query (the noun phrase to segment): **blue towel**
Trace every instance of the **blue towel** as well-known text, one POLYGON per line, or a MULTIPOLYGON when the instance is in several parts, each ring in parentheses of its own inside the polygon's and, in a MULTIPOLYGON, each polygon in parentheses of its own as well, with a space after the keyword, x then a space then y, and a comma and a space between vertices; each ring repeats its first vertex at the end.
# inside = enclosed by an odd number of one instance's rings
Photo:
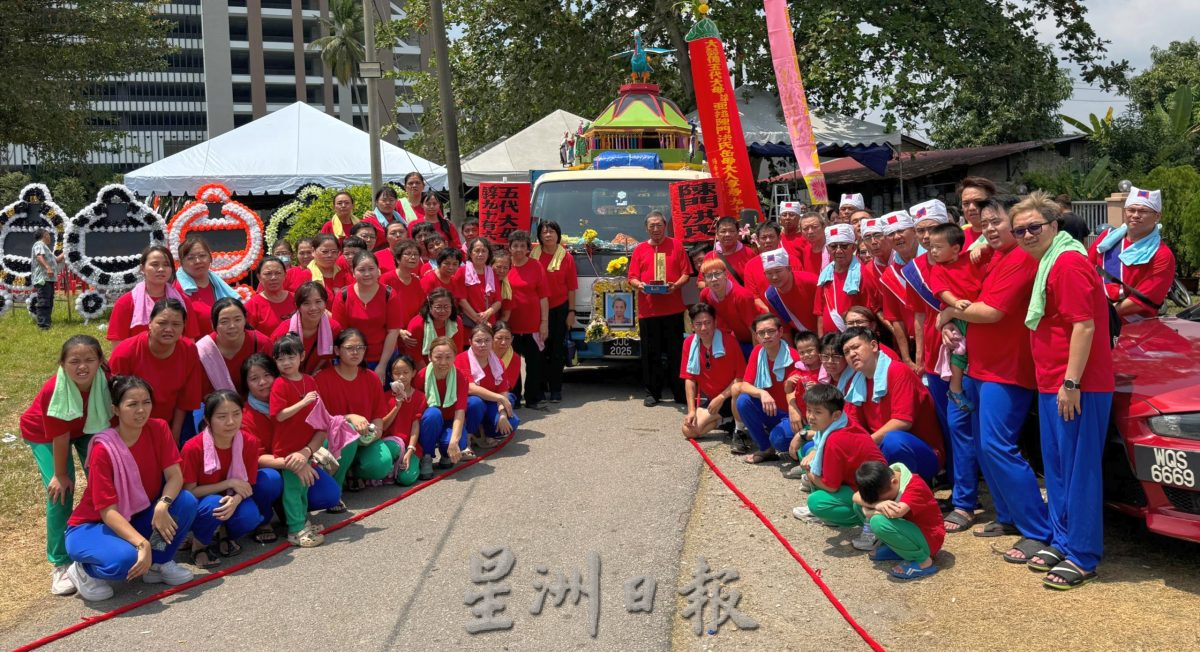
MULTIPOLYGON (((209 270, 208 275, 209 282, 213 289, 215 299, 230 298, 241 300, 241 296, 236 292, 222 279, 213 272, 209 270)), ((198 289, 196 282, 181 268, 176 271, 176 277, 183 293, 189 296, 198 289)))
POLYGON ((788 371, 794 363, 789 347, 785 344, 781 344, 779 352, 775 359, 772 367, 768 367, 767 358, 767 352, 765 348, 760 348, 756 363, 757 367, 754 386, 760 389, 769 389, 776 381, 783 382, 788 371), (774 372, 775 380, 772 379, 772 372, 774 372))
MULTIPOLYGON (((700 375, 700 355, 703 345, 699 335, 694 335, 689 349, 687 367, 687 372, 692 375, 700 375)), ((724 357, 725 353, 722 334, 720 330, 716 330, 713 339, 713 357, 718 358, 724 357)))
POLYGON ((848 426, 848 418, 844 412, 841 416, 837 419, 826 429, 819 432, 814 438, 814 455, 812 463, 810 467, 811 472, 818 477, 822 475, 823 461, 823 450, 826 442, 830 434, 835 431, 844 428, 848 426))
MULTIPOLYGON (((846 294, 858 294, 861 283, 861 264, 857 256, 853 256, 843 288, 846 294)), ((834 266, 832 262, 824 267, 821 271, 817 282, 818 287, 834 280, 834 266)))
MULTIPOLYGON (((878 357, 873 378, 873 389, 871 401, 878 404, 887 393, 888 387, 887 374, 891 364, 891 357, 881 352, 878 357)), ((845 396, 846 400, 855 405, 862 405, 866 398, 866 383, 865 378, 861 372, 856 372, 851 380, 845 396)))
MULTIPOLYGON (((1152 233, 1122 250, 1118 257, 1124 265, 1130 266, 1146 264, 1152 260, 1161 243, 1161 223, 1152 233)), ((1121 244, 1127 234, 1127 227, 1123 225, 1107 231, 1097 248, 1100 253, 1104 253, 1116 246, 1121 244)))
MULTIPOLYGON (((904 260, 897 251, 893 251, 892 258, 893 262, 902 266, 906 265, 912 260, 904 260)), ((914 259, 928 252, 919 244, 914 259)))

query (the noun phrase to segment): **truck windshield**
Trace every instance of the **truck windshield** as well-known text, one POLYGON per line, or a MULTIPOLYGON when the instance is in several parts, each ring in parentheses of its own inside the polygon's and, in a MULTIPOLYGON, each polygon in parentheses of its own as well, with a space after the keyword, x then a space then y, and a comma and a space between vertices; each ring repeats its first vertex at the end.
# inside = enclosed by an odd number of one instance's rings
POLYGON ((582 179, 549 182, 539 185, 533 200, 532 213, 536 220, 554 220, 561 226, 564 236, 579 238, 587 228, 595 230, 601 246, 617 243, 611 249, 631 249, 634 243, 645 238, 644 218, 651 210, 659 210, 666 216, 669 229, 670 223, 669 179, 582 179))

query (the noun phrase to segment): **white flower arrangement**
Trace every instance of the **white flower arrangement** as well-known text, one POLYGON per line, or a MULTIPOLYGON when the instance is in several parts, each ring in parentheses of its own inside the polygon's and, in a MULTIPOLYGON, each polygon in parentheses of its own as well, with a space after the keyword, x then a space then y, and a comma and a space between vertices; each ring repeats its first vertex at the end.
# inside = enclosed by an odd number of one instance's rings
POLYGON ((34 183, 26 186, 21 190, 16 201, 0 209, 0 254, 0 288, 19 293, 32 291, 31 283, 33 266, 29 250, 19 251, 9 246, 8 239, 13 234, 31 234, 38 228, 48 228, 54 236, 54 254, 61 254, 63 249, 64 215, 62 210, 53 200, 47 186, 39 183, 34 183), (38 217, 30 219, 29 212, 31 204, 41 207, 38 217))
POLYGON ((306 184, 298 189, 294 199, 278 207, 271 217, 267 225, 265 234, 267 247, 272 247, 279 238, 280 229, 285 231, 293 225, 300 211, 317 199, 324 190, 324 187, 318 184, 306 184))
POLYGON ((103 315, 108 307, 108 301, 104 294, 95 291, 89 290, 78 295, 75 302, 76 311, 84 318, 85 322, 95 319, 103 315))
POLYGON ((202 235, 207 232, 244 230, 246 234, 246 247, 240 250, 230 251, 214 249, 210 269, 222 279, 231 283, 244 277, 263 258, 263 224, 259 215, 244 204, 232 200, 232 194, 228 188, 217 182, 200 187, 197 191, 195 200, 184 205, 169 221, 167 231, 168 247, 174 252, 189 235, 202 235), (214 218, 209 215, 208 203, 221 203, 221 218, 214 218))
POLYGON ((12 309, 15 300, 12 294, 5 290, 0 288, 0 316, 4 315, 12 309))
POLYGON ((73 272, 98 291, 117 292, 133 287, 140 279, 138 268, 142 250, 149 245, 166 245, 165 224, 161 216, 145 203, 138 200, 132 191, 120 184, 110 184, 100 189, 95 202, 86 206, 70 219, 66 227, 64 251, 67 265, 73 272), (128 252, 114 255, 91 255, 87 249, 87 236, 92 232, 126 234, 139 236, 121 239, 121 245, 128 252), (118 224, 108 220, 108 205, 124 204, 128 206, 125 217, 118 224))

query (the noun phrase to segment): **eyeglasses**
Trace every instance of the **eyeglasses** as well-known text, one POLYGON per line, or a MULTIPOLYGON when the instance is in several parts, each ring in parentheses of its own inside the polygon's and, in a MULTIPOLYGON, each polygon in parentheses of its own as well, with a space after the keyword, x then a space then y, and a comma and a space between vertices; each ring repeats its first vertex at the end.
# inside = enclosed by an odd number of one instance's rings
POLYGON ((873 233, 862 236, 865 241, 872 241, 881 240, 884 238, 884 234, 880 233, 873 233))
POLYGON ((348 346, 341 346, 340 350, 350 353, 362 353, 368 348, 364 345, 350 345, 348 346))
POLYGON ((200 254, 194 254, 186 256, 183 260, 190 262, 202 262, 206 261, 211 260, 211 255, 206 253, 200 254))
POLYGON ((1157 215, 1157 212, 1149 209, 1134 209, 1128 208, 1123 210, 1126 216, 1149 217, 1157 215))
POLYGON ((855 322, 847 321, 845 323, 848 328, 853 327, 869 327, 871 322, 864 320, 862 321, 853 321, 855 322))
POLYGON ((1012 230, 1013 235, 1018 238, 1023 238, 1026 233, 1035 236, 1039 235, 1045 226, 1051 223, 1049 222, 1038 223, 1030 224, 1024 227, 1019 227, 1012 230))
POLYGON ((851 243, 832 243, 828 245, 829 249, 833 251, 849 250, 854 248, 856 246, 851 243))
POLYGON ((843 356, 835 354, 821 354, 820 359, 824 362, 831 362, 835 360, 843 358, 843 356))
POLYGON ((705 273, 702 277, 706 280, 717 280, 725 276, 725 272, 721 271, 722 272, 715 272, 705 273))
POLYGON ((773 336, 779 334, 779 329, 775 328, 765 329, 756 331, 756 335, 762 338, 773 336))

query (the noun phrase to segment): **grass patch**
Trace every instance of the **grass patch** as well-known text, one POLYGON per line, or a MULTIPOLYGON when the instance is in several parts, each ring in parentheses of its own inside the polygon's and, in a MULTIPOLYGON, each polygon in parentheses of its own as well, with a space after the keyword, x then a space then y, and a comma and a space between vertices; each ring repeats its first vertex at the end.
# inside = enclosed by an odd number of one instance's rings
MULTIPOLYGON (((30 450, 21 437, 19 419, 47 378, 55 371, 61 344, 71 336, 80 333, 89 334, 100 340, 107 354, 112 348, 98 327, 103 321, 84 325, 76 313, 68 322, 67 305, 63 296, 59 295, 55 308, 53 325, 50 331, 39 331, 28 311, 20 303, 0 319, 0 415, 0 531, 9 533, 0 549, 0 567, 5 569, 0 596, 0 627, 17 618, 31 605, 48 596, 49 566, 45 559, 45 493, 30 450)), ((77 467, 77 487, 83 487, 82 471, 77 467)))

